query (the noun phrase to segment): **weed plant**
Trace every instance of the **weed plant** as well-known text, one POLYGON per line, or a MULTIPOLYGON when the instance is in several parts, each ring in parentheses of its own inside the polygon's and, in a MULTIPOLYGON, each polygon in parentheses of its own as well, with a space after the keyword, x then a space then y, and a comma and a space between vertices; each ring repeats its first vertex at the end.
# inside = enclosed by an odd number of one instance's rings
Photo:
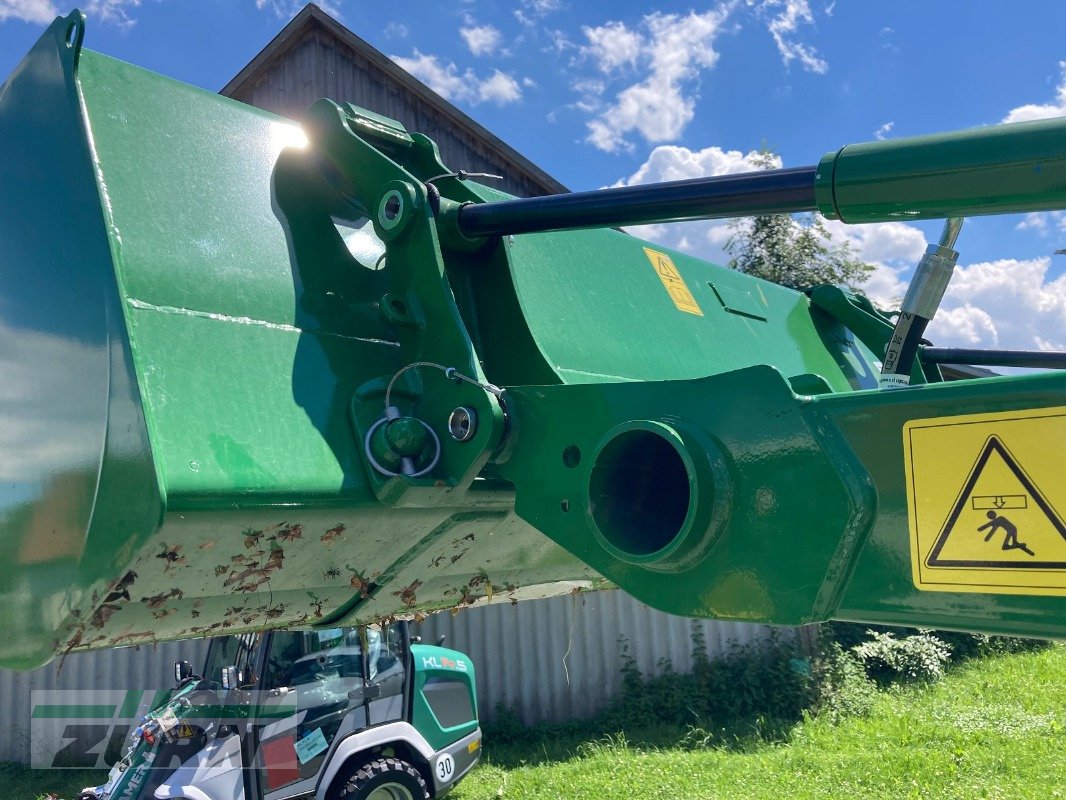
POLYGON ((493 724, 486 727, 486 741, 493 743, 493 761, 508 764, 563 760, 579 756, 592 745, 699 748, 714 747, 743 751, 762 744, 788 742, 795 724, 806 718, 822 716, 832 723, 869 714, 881 689, 937 682, 951 665, 978 658, 1042 649, 1051 646, 1046 641, 916 629, 834 623, 822 626, 815 654, 803 654, 796 639, 773 632, 766 640, 746 645, 733 645, 722 658, 710 659, 701 625, 692 624, 693 667, 690 673, 678 673, 668 660, 659 661, 657 675, 643 675, 625 638, 619 640, 622 679, 620 692, 610 705, 591 719, 527 727, 512 708, 497 706, 493 724))

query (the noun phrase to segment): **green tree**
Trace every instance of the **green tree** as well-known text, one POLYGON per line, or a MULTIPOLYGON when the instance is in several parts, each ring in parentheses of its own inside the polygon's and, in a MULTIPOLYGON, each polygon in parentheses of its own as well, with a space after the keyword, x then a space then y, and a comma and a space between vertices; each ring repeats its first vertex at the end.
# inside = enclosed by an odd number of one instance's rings
MULTIPOLYGON (((796 215, 775 214, 736 219, 730 223, 731 234, 724 247, 730 258, 728 266, 741 272, 799 290, 825 284, 843 285, 853 289, 860 288, 876 267, 861 260, 847 241, 834 241, 819 214, 796 215)), ((769 170, 780 166, 779 158, 771 150, 763 148, 755 159, 760 168, 769 170)))

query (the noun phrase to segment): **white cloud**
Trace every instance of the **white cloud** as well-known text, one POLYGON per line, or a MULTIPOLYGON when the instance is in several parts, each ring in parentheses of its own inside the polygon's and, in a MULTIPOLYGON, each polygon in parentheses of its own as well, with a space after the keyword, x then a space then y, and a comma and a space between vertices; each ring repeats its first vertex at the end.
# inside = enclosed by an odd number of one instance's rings
POLYGON ((409 34, 409 30, 406 25, 392 20, 385 28, 383 32, 386 37, 393 38, 406 38, 409 34))
MULTIPOLYGON (((735 150, 724 150, 716 146, 695 150, 680 146, 667 145, 654 148, 647 159, 632 175, 616 182, 613 186, 627 186, 746 172, 760 169, 756 150, 745 154, 735 150)), ((776 166, 781 166, 779 157, 776 166)))
POLYGON ((559 54, 569 50, 579 49, 577 45, 570 41, 565 32, 559 29, 545 29, 544 32, 551 41, 551 45, 544 48, 544 52, 552 52, 559 54))
POLYGON ((563 6, 562 0, 522 0, 522 5, 533 13, 542 17, 560 10, 563 6))
POLYGON ((0 21, 12 19, 45 24, 50 23, 59 13, 55 4, 49 0, 0 0, 0 21))
POLYGON ((777 11, 768 21, 767 27, 773 38, 784 63, 787 67, 794 60, 799 62, 805 70, 819 74, 825 74, 828 70, 827 62, 819 57, 815 49, 795 38, 801 24, 813 24, 813 17, 808 0, 764 0, 758 10, 765 15, 777 11))
POLYGON ((875 263, 873 272, 868 278, 862 289, 863 293, 872 300, 875 305, 883 309, 890 309, 898 306, 898 301, 906 294, 907 283, 903 278, 901 269, 875 263))
MULTIPOLYGON (((613 186, 630 186, 752 171, 759 169, 757 150, 745 154, 735 150, 726 150, 713 146, 698 150, 692 150, 686 147, 668 145, 654 148, 645 162, 631 175, 616 182, 613 186)), ((720 249, 730 234, 728 223, 725 219, 636 226, 626 229, 636 236, 711 260, 720 260, 720 249)))
POLYGON ((480 82, 478 86, 478 96, 481 101, 489 101, 501 106, 519 100, 522 94, 518 83, 509 75, 496 70, 491 77, 480 82))
POLYGON ((416 50, 412 58, 390 56, 394 62, 446 99, 476 104, 487 101, 502 105, 517 101, 521 98, 521 90, 514 78, 496 69, 488 78, 481 78, 469 68, 461 72, 453 62, 442 64, 436 56, 423 54, 416 50))
POLYGON ((129 27, 135 24, 135 19, 130 15, 131 10, 141 5, 141 0, 89 0, 83 7, 89 19, 112 23, 122 27, 129 27))
POLYGON ((1025 214, 1021 222, 1017 223, 1015 227, 1018 230, 1034 230, 1042 235, 1046 235, 1048 228, 1048 224, 1049 214, 1042 212, 1033 212, 1025 214))
POLYGON ((677 138, 694 115, 695 98, 691 85, 702 69, 712 68, 719 57, 712 44, 729 12, 725 5, 715 10, 684 15, 654 13, 645 17, 640 24, 644 31, 633 30, 620 21, 582 30, 589 44, 582 48, 582 55, 592 59, 603 72, 612 73, 623 67, 644 67, 645 78, 617 92, 613 103, 587 124, 588 132, 587 140, 599 149, 609 152, 633 148, 625 135, 636 130, 647 142, 661 142, 677 138), (612 53, 608 47, 612 45, 620 49, 612 53))
POLYGON ((602 108, 601 96, 607 88, 603 81, 594 79, 581 79, 572 83, 570 88, 579 95, 579 99, 571 106, 586 113, 593 113, 602 108))
POLYGON ((1029 260, 1005 259, 957 267, 940 310, 929 327, 929 338, 939 345, 1020 349, 1066 350, 1066 275, 1050 281, 1046 275, 1052 263, 1049 256, 1029 260))
POLYGON ((584 50, 586 54, 592 57, 601 71, 607 73, 624 66, 635 66, 637 59, 640 55, 644 44, 644 39, 638 32, 630 30, 623 22, 610 22, 594 28, 585 26, 581 29, 590 43, 584 50))
POLYGON ((1006 123, 1026 121, 1066 116, 1066 61, 1060 61, 1059 65, 1061 74, 1060 82, 1057 87, 1054 100, 1045 104, 1029 104, 1020 106, 1013 109, 1003 118, 1002 122, 1006 123))
POLYGON ((1025 214, 1022 220, 1015 225, 1016 230, 1032 231, 1041 236, 1046 236, 1052 231, 1052 227, 1057 228, 1059 232, 1066 233, 1066 211, 1058 210, 1049 212, 1033 212, 1025 214))
POLYGON ((460 28, 460 35, 473 55, 479 56, 492 54, 499 46, 501 39, 501 32, 492 25, 483 25, 460 28))
POLYGON ((884 140, 894 127, 894 121, 889 121, 880 126, 874 133, 875 140, 884 140))
MULTIPOLYGON (((1066 275, 1049 281, 1050 256, 1028 260, 1008 259, 956 267, 944 298, 928 330, 928 337, 938 345, 963 347, 1056 350, 1066 348, 1066 275)), ((867 295, 883 306, 905 294, 909 277, 928 244, 924 235, 918 228, 898 222, 848 226, 838 222, 826 222, 835 239, 846 238, 863 259, 876 265, 877 269, 864 288, 867 295)))
POLYGON ((851 225, 836 221, 826 220, 823 224, 835 238, 846 239, 864 260, 899 267, 913 267, 925 252, 928 242, 923 232, 917 228, 903 222, 893 222, 851 225))
POLYGON ((874 265, 875 269, 863 287, 863 292, 881 307, 888 307, 905 294, 907 286, 905 276, 910 274, 924 253, 928 243, 922 230, 905 223, 896 222, 850 225, 837 221, 826 220, 823 224, 836 241, 847 241, 862 260, 874 265))
MULTIPOLYGON (((50 0, 0 0, 0 22, 10 19, 46 24, 51 23, 60 12, 55 3, 50 0)), ((121 27, 129 27, 136 23, 131 14, 131 10, 141 5, 141 0, 89 0, 81 6, 90 20, 112 23, 121 27)))
MULTIPOLYGON (((270 11, 280 19, 290 19, 300 12, 306 4, 305 0, 255 0, 256 9, 270 11)), ((341 19, 342 15, 338 4, 327 0, 316 0, 316 4, 325 12, 336 19, 341 19)))

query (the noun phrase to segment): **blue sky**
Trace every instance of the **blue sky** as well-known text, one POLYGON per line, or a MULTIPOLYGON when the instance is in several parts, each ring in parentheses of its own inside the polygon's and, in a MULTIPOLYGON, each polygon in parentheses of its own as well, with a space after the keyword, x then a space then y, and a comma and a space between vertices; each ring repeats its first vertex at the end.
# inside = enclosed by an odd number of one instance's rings
MULTIPOLYGON (((743 171, 753 150, 768 143, 788 166, 814 163, 826 152, 849 143, 1066 114, 1066 4, 1059 0, 1027 0, 1023 3, 811 0, 727 0, 723 2, 593 3, 559 0, 380 3, 328 0, 323 8, 573 189, 743 171)), ((1066 214, 978 219, 968 222, 959 241, 960 265, 930 336, 939 344, 1066 349, 1066 256, 1051 255, 1066 244, 1066 214)), ((302 4, 281 0, 88 0, 87 47, 216 91, 261 49, 302 4)), ((893 224, 831 229, 848 239, 879 268, 867 291, 881 299, 900 296, 914 263, 940 226, 893 224)), ((0 77, 8 74, 55 13, 69 10, 48 0, 0 0, 0 77)), ((642 229, 641 234, 720 262, 726 230, 720 222, 642 229)))

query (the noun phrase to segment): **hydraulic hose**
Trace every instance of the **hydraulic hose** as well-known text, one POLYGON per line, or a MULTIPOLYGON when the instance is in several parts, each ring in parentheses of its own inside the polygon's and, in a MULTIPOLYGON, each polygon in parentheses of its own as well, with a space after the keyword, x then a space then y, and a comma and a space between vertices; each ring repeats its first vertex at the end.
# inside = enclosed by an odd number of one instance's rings
POLYGON ((959 254, 953 249, 964 219, 955 217, 946 220, 939 243, 928 247, 916 269, 903 302, 900 314, 886 348, 879 385, 883 389, 903 388, 909 385, 912 368, 926 328, 938 309, 952 275, 959 254))

